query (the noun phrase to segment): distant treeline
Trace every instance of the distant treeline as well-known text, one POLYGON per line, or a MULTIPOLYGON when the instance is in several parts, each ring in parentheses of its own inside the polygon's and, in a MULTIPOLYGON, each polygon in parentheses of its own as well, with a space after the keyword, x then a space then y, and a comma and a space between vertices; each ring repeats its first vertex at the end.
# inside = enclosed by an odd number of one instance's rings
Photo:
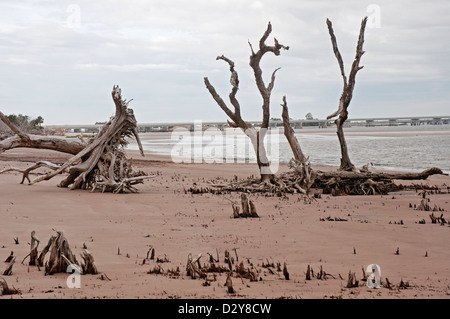
MULTIPOLYGON (((30 116, 21 114, 18 115, 14 114, 9 114, 11 115, 7 115, 7 118, 15 125, 20 129, 25 132, 30 132, 43 130, 42 125, 44 123, 44 119, 42 116, 38 116, 35 118, 31 118, 30 116)), ((0 132, 6 132, 10 131, 8 127, 2 122, 0 120, 0 132)))

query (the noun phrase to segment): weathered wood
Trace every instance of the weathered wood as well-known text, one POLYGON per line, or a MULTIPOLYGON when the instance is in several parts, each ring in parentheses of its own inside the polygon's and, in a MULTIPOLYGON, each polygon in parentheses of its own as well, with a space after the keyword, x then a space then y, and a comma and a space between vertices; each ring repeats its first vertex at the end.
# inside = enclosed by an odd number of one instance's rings
POLYGON ((289 113, 286 98, 286 96, 283 96, 282 113, 282 117, 284 128, 284 134, 289 144, 294 156, 295 160, 300 163, 306 163, 307 159, 303 152, 301 148, 298 139, 294 136, 295 133, 290 123, 289 113))
POLYGON ((12 275, 12 269, 15 262, 16 258, 13 254, 13 252, 12 251, 9 257, 5 260, 6 268, 4 272, 3 271, 3 275, 8 276, 12 275))
POLYGON ((56 273, 63 273, 67 271, 67 267, 73 264, 79 266, 75 256, 71 250, 68 242, 64 235, 63 231, 57 231, 57 234, 51 246, 49 260, 45 264, 45 274, 50 275, 56 273))
POLYGON ((350 269, 348 276, 348 279, 347 283, 346 288, 351 288, 358 287, 359 285, 359 283, 354 272, 352 273, 350 269))
POLYGON ((351 101, 355 84, 355 80, 357 72, 364 67, 360 66, 359 65, 361 58, 364 53, 363 49, 364 37, 364 33, 367 20, 366 16, 362 21, 358 41, 355 59, 354 59, 348 81, 345 74, 343 60, 338 48, 331 21, 328 18, 326 21, 332 44, 334 53, 338 62, 343 80, 343 90, 339 102, 339 106, 337 111, 327 117, 328 120, 339 115, 335 122, 337 126, 337 135, 340 143, 341 151, 341 160, 340 169, 347 171, 359 171, 352 163, 348 154, 348 150, 343 131, 343 127, 344 123, 348 117, 348 107, 351 101))
POLYGON ((20 290, 19 290, 15 288, 10 288, 7 283, 5 279, 0 277, 0 296, 11 295, 20 293, 20 290))
POLYGON ((232 272, 230 271, 227 275, 226 282, 225 284, 227 288, 227 292, 230 294, 234 294, 235 292, 234 287, 233 289, 232 281, 231 276, 232 278, 232 272))
POLYGON ((83 262, 81 263, 81 267, 83 274, 98 274, 97 266, 96 265, 94 261, 94 259, 91 253, 86 249, 84 249, 81 255, 83 262))
POLYGON ((112 96, 116 109, 115 115, 106 123, 95 137, 86 142, 70 141, 61 138, 47 137, 38 137, 23 133, 8 120, 6 116, 0 113, 0 118, 16 135, 0 142, 0 152, 17 147, 26 147, 50 149, 74 155, 63 164, 59 166, 42 161, 24 171, 18 170, 23 173, 23 179, 29 179, 29 172, 44 165, 51 168, 55 171, 36 177, 30 184, 34 184, 52 178, 68 169, 69 175, 57 185, 61 187, 71 187, 71 189, 89 189, 94 190, 100 187, 102 191, 120 193, 138 191, 132 186, 154 176, 147 176, 144 172, 132 170, 130 160, 126 159, 123 149, 128 143, 126 138, 134 136, 143 157, 143 148, 136 129, 137 123, 132 109, 128 108, 129 101, 122 99, 121 90, 118 86, 113 86, 112 96))
POLYGON ((30 256, 29 265, 38 265, 37 261, 38 255, 38 247, 40 242, 36 236, 35 235, 36 232, 33 230, 31 233, 30 253, 29 256, 30 256))
POLYGON ((257 163, 260 170, 260 181, 264 183, 272 183, 274 176, 270 169, 270 165, 264 145, 265 135, 269 126, 270 112, 270 97, 274 86, 275 74, 279 69, 275 69, 272 73, 270 83, 266 86, 263 80, 260 65, 261 60, 265 53, 270 52, 277 56, 280 55, 281 49, 287 50, 290 48, 281 44, 275 38, 273 47, 266 45, 265 42, 272 31, 272 26, 269 21, 268 27, 259 42, 259 49, 256 53, 249 41, 251 52, 250 61, 250 65, 253 70, 256 84, 263 100, 262 109, 263 115, 261 129, 257 130, 252 124, 242 119, 240 105, 236 97, 237 92, 239 89, 239 81, 238 74, 235 69, 235 65, 233 61, 223 55, 216 58, 216 60, 223 60, 229 64, 231 74, 230 81, 232 89, 229 95, 230 103, 234 106, 234 111, 231 110, 216 91, 209 81, 207 77, 204 78, 204 82, 208 90, 213 98, 223 111, 227 114, 231 121, 227 121, 231 127, 239 127, 250 139, 257 158, 257 163))

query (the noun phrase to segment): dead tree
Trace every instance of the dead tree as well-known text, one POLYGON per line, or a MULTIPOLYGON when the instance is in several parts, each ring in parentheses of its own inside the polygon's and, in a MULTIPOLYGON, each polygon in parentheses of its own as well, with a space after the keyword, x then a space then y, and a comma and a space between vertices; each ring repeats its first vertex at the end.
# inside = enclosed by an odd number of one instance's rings
MULTIPOLYGON (((53 172, 41 175, 29 183, 34 184, 45 180, 49 180, 59 174, 68 171, 68 176, 57 185, 61 187, 69 187, 73 189, 88 189, 119 193, 138 191, 132 186, 154 176, 146 176, 144 172, 132 170, 131 160, 127 159, 124 149, 128 143, 127 138, 133 136, 135 137, 142 156, 144 156, 143 149, 136 128, 137 123, 132 109, 128 108, 129 101, 122 99, 121 90, 118 86, 113 86, 112 95, 115 106, 116 112, 95 137, 85 143, 78 141, 73 141, 52 137, 42 137, 24 133, 13 124, 0 111, 0 118, 16 135, 0 141, 0 152, 17 147, 25 147, 54 150, 74 155, 63 164, 54 166, 50 163, 41 161, 29 169, 22 171, 23 179, 28 178, 30 171, 42 166, 53 168, 53 172)), ((11 170, 21 170, 15 169, 8 169, 1 172, 11 170)))
POLYGON ((329 119, 339 116, 335 121, 337 128, 337 133, 340 144, 341 152, 341 160, 340 169, 347 171, 359 171, 352 163, 349 157, 346 143, 343 131, 343 126, 348 117, 347 109, 351 101, 354 88, 356 75, 359 70, 363 68, 363 66, 359 66, 360 61, 363 54, 364 33, 367 20, 366 16, 362 21, 356 51, 356 55, 352 65, 348 81, 344 69, 343 60, 338 48, 331 21, 327 19, 328 30, 330 35, 334 53, 337 59, 343 80, 343 91, 340 98, 338 110, 326 118, 329 119))
POLYGON ((269 183, 273 182, 274 176, 270 169, 270 165, 264 145, 265 136, 269 127, 270 111, 270 99, 272 90, 274 86, 275 74, 279 69, 275 69, 272 74, 270 83, 266 86, 263 79, 260 64, 261 59, 267 52, 271 52, 276 56, 280 55, 281 48, 287 50, 290 48, 279 43, 277 39, 274 39, 274 46, 267 46, 265 43, 272 30, 272 26, 269 21, 267 29, 259 42, 259 49, 256 53, 249 41, 251 52, 250 61, 250 65, 253 70, 257 87, 262 97, 263 101, 262 107, 263 117, 261 126, 259 130, 250 123, 242 119, 240 105, 236 97, 239 87, 239 81, 234 62, 223 55, 216 58, 216 60, 223 60, 229 64, 231 74, 230 81, 232 88, 229 98, 234 108, 234 112, 230 109, 211 84, 206 76, 204 79, 204 83, 215 101, 227 115, 231 119, 227 121, 231 127, 239 127, 250 139, 256 155, 257 163, 260 171, 261 183, 269 183))

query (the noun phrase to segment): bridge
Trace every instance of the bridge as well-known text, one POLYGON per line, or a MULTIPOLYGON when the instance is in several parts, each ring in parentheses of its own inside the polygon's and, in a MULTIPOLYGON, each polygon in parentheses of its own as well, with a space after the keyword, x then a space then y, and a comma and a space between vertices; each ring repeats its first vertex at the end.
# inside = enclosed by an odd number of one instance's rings
MULTIPOLYGON (((409 125, 413 126, 424 125, 442 125, 450 123, 450 116, 417 116, 407 117, 389 117, 367 118, 350 118, 346 120, 345 125, 348 126, 388 126, 409 125)), ((212 121, 193 121, 191 122, 155 123, 138 123, 138 132, 167 132, 179 127, 183 127, 193 131, 197 126, 201 125, 203 129, 216 127, 219 131, 229 127, 228 122, 212 121)), ((67 125, 50 125, 44 126, 48 129, 59 130, 65 132, 72 132, 76 133, 85 132, 96 132, 106 123, 97 123, 93 124, 67 125)), ((304 127, 313 127, 324 128, 335 125, 333 119, 299 119, 295 120, 291 119, 291 126, 296 129, 301 129, 304 127)), ((269 122, 270 128, 282 127, 283 123, 281 119, 276 119, 272 118, 269 122)), ((261 121, 249 121, 253 126, 261 126, 261 121)))

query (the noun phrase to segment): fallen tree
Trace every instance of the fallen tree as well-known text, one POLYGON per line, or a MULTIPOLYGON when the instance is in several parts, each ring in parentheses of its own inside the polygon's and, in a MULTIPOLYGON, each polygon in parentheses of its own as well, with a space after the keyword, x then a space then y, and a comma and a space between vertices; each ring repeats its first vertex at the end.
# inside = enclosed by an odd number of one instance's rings
POLYGON ((305 172, 302 166, 301 170, 294 168, 298 164, 294 161, 290 161, 291 170, 274 177, 274 184, 261 184, 258 178, 249 178, 229 183, 217 183, 213 181, 208 181, 209 187, 196 189, 196 193, 208 193, 219 194, 225 192, 270 193, 279 196, 286 194, 309 194, 310 190, 314 189, 320 194, 330 194, 335 196, 346 195, 384 195, 394 191, 398 191, 404 189, 416 189, 422 187, 419 185, 404 186, 400 184, 396 184, 394 180, 424 180, 433 175, 440 174, 446 175, 438 168, 431 168, 417 173, 407 172, 403 173, 399 172, 375 172, 371 171, 361 172, 335 171, 325 171, 309 169, 310 173, 308 181, 309 188, 302 187, 305 181, 305 172))
POLYGON ((4 140, 0 141, 0 153, 10 149, 21 147, 53 150, 74 155, 61 165, 53 164, 47 161, 40 161, 31 167, 25 170, 10 168, 0 171, 0 174, 9 171, 18 171, 23 174, 22 183, 26 178, 31 185, 45 180, 49 180, 57 175, 67 171, 69 175, 59 183, 58 187, 69 187, 73 189, 83 189, 98 190, 117 193, 138 191, 132 186, 154 176, 147 176, 143 171, 133 171, 131 160, 127 159, 124 149, 128 143, 127 138, 134 136, 138 144, 141 155, 144 156, 143 148, 136 129, 137 122, 132 109, 127 107, 131 101, 122 100, 121 89, 117 86, 113 86, 112 95, 115 106, 115 114, 102 128, 96 136, 85 142, 81 141, 68 140, 57 137, 32 135, 24 133, 12 123, 4 114, 0 112, 0 120, 10 128, 15 135, 4 140), (30 172, 42 166, 50 168, 54 171, 42 175, 31 181, 29 177, 30 172))

